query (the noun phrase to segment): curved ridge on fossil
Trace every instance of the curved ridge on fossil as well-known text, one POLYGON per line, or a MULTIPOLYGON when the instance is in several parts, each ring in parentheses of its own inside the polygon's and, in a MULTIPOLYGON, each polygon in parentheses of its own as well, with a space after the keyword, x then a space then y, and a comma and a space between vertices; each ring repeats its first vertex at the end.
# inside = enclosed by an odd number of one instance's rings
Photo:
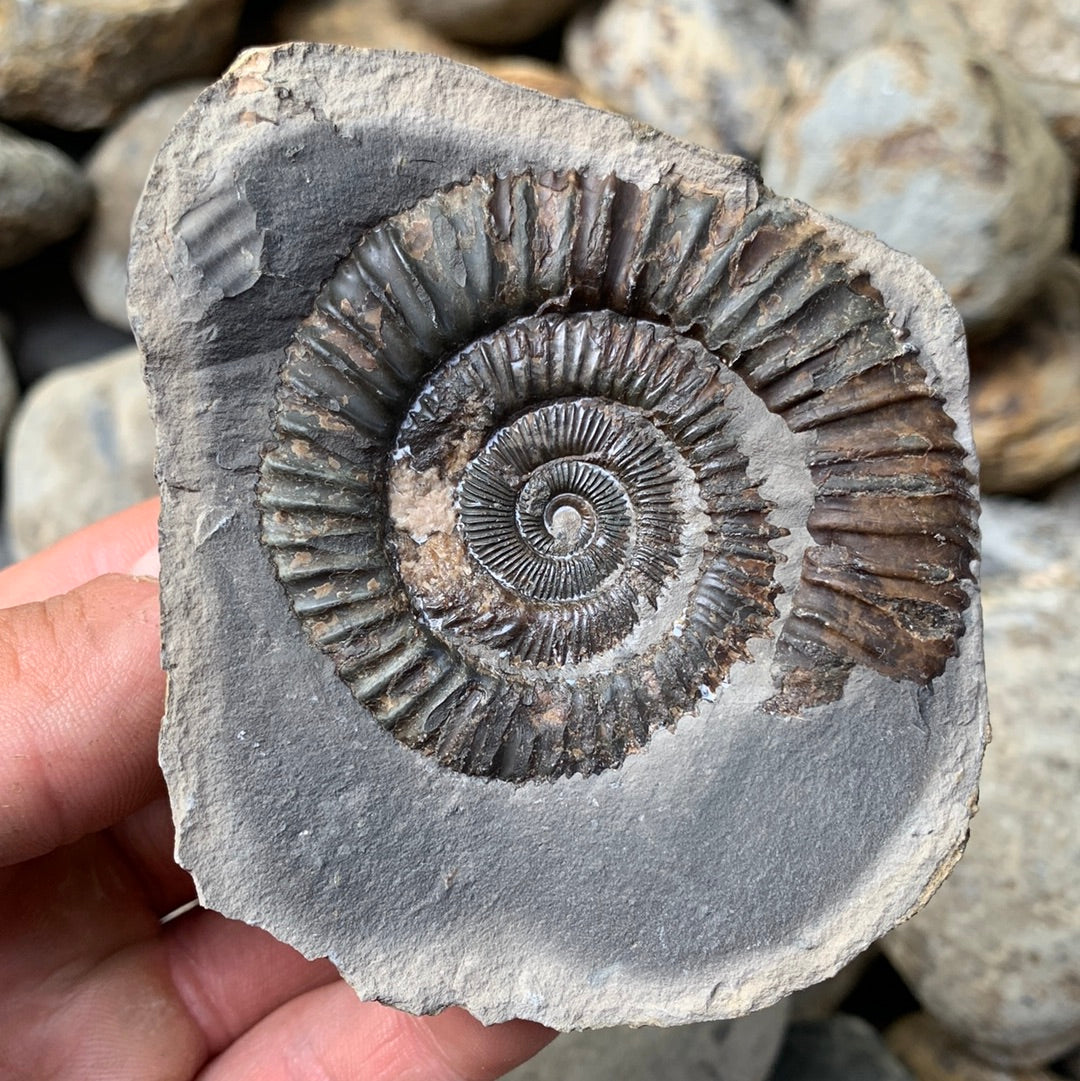
POLYGON ((264 455, 259 490, 264 536, 295 611, 361 703, 400 740, 463 772, 521 780, 614 767, 717 688, 753 638, 773 639, 774 712, 794 714, 839 697, 854 665, 924 684, 942 671, 962 631, 977 511, 953 424, 871 283, 850 269, 821 227, 798 205, 771 199, 749 208, 738 192, 710 192, 673 180, 642 188, 618 179, 567 173, 473 178, 369 228, 327 283, 297 333, 282 372, 275 442, 264 455), (816 488, 798 586, 784 621, 776 620, 773 541, 779 534, 728 429, 730 388, 738 378, 794 431, 813 433, 808 467, 816 488))

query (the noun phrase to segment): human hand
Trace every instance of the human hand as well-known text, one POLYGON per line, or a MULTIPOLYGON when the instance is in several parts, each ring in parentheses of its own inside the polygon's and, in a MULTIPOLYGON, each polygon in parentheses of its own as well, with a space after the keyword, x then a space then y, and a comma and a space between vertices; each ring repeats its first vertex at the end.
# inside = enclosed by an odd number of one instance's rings
POLYGON ((156 500, 92 526, 0 574, 0 1035, 0 1080, 105 1081, 271 1081, 494 1079, 541 1048, 552 1032, 522 1020, 485 1028, 459 1008, 420 1019, 375 1003, 361 1003, 328 962, 310 962, 264 932, 197 907, 163 923, 161 919, 195 898, 194 882, 172 859, 172 824, 155 752, 165 684, 158 662, 158 592, 155 574, 156 500))

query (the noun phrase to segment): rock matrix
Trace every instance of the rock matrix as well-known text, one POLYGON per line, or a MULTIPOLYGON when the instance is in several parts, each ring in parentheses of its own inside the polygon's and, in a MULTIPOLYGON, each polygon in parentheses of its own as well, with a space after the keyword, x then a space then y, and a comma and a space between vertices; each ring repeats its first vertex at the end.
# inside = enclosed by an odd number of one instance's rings
POLYGON ((312 955, 330 954, 358 993, 422 1012, 460 1002, 485 1021, 524 1015, 563 1028, 699 1022, 750 1012, 829 975, 922 902, 960 854, 985 733, 975 581, 975 489, 959 318, 938 285, 914 261, 765 188, 750 163, 702 152, 621 118, 512 87, 445 59, 296 45, 247 53, 187 114, 154 165, 133 235, 130 305, 159 430, 165 654, 171 693, 161 752, 180 818, 180 851, 208 904, 263 926, 312 955))

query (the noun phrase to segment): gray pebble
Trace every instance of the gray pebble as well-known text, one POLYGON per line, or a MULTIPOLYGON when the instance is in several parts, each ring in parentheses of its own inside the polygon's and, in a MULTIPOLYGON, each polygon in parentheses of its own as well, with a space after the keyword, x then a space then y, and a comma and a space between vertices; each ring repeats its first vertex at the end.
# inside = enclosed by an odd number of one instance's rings
POLYGON ((186 76, 215 75, 229 58, 243 0, 126 0, 122 3, 6 3, 0 10, 0 117, 23 121, 37 121, 72 130, 105 127, 150 89, 186 76))
POLYGON ((978 810, 965 856, 926 909, 885 938, 885 950, 930 1014, 986 1060, 1008 1067, 1037 1066, 1051 1061, 1080 1042, 1080 713, 1080 652, 1076 649, 1080 604, 1080 487, 1074 482, 1046 504, 1001 498, 983 500, 985 646, 993 738, 985 759, 978 810))
POLYGON ((987 331, 1003 323, 1031 296, 1055 256, 1067 243, 1071 218, 1072 176, 1065 153, 1014 81, 993 63, 967 51, 961 39, 942 36, 936 43, 908 37, 857 52, 831 70, 824 82, 787 112, 769 138, 762 164, 766 180, 782 193, 799 198, 862 229, 872 230, 888 243, 920 260, 946 286, 970 330, 987 331))
POLYGON ((91 189, 74 162, 50 144, 26 137, 0 124, 0 268, 14 265, 29 258, 48 245, 63 239, 75 231, 90 209, 91 189))
POLYGON ((771 1081, 913 1081, 912 1077, 888 1049, 875 1029, 863 1019, 849 1015, 839 1014, 826 1020, 794 1023, 790 1028, 771 1081))
POLYGON ((676 1078, 680 1081, 765 1081, 778 1055, 785 1030, 788 1008, 785 1002, 736 1020, 662 1028, 615 1028, 563 1034, 535 1057, 507 1075, 507 1081, 654 1081, 658 1078, 676 1078))
POLYGON ((40 381, 27 393, 10 427, 5 462, 5 520, 15 558, 24 558, 77 529, 155 494, 153 470, 153 433, 142 376, 141 355, 132 347, 94 362, 60 371, 40 381))

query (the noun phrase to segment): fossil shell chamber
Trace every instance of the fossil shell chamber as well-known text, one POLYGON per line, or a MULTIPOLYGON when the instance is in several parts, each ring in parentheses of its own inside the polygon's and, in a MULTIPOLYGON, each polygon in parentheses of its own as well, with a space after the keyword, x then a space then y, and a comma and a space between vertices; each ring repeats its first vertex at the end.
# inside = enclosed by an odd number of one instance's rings
POLYGON ((329 954, 359 993, 423 1012, 460 1002, 486 1021, 526 1015, 559 1027, 691 1021, 752 1010, 823 976, 914 908, 960 853, 986 727, 975 572, 977 511, 958 321, 937 286, 911 261, 764 189, 749 164, 702 153, 580 106, 543 99, 444 61, 291 45, 249 55, 195 105, 160 156, 137 221, 131 301, 161 435, 164 648, 171 689, 161 751, 179 828, 179 851, 209 905, 263 926, 310 955, 329 954))

